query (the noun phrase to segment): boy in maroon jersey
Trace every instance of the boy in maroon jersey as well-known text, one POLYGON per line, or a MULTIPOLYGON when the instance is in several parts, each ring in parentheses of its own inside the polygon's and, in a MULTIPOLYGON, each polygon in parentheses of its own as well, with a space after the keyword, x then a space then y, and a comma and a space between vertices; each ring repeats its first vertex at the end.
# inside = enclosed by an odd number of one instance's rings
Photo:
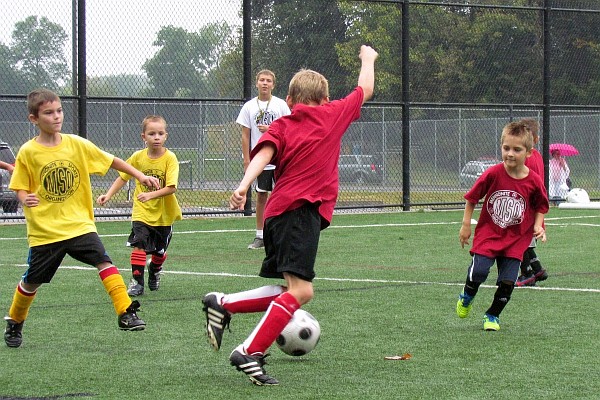
POLYGON ((462 246, 469 243, 471 232, 471 220, 474 209, 480 199, 485 198, 476 228, 471 249, 472 260, 468 270, 465 284, 456 306, 457 315, 461 318, 467 317, 471 310, 474 298, 480 286, 487 278, 495 261, 498 269, 497 288, 491 305, 484 315, 483 326, 485 331, 496 331, 500 329, 499 316, 510 299, 524 253, 530 244, 532 235, 537 239, 546 240, 543 224, 545 214, 550 207, 543 182, 538 174, 531 172, 524 162, 531 155, 533 146, 533 136, 527 124, 521 121, 510 123, 503 128, 501 139, 501 146, 503 163, 494 166, 485 171, 477 180, 471 190, 465 194, 466 204, 459 239, 462 246))
MULTIPOLYGON (((530 245, 523 255, 523 259, 520 266, 521 273, 516 282, 516 286, 535 286, 536 282, 546 280, 548 277, 547 271, 542 266, 535 251, 537 240, 533 237, 530 245)), ((531 156, 526 159, 525 164, 530 170, 536 173, 542 178, 542 182, 544 182, 544 163, 541 153, 533 146, 531 156)), ((524 119, 520 121, 527 124, 533 136, 533 140, 534 146, 538 144, 539 140, 539 125, 537 121, 533 119, 524 119)))
POLYGON ((351 122, 359 118, 362 105, 372 96, 374 85, 374 64, 378 54, 371 47, 362 46, 360 52, 361 66, 357 87, 343 99, 329 102, 328 81, 320 74, 311 70, 301 70, 291 80, 286 100, 293 112, 274 121, 251 152, 252 159, 239 186, 230 197, 231 209, 242 209, 248 188, 268 163, 276 165, 275 176, 277 183, 266 205, 264 239, 266 255, 260 273, 261 277, 285 279, 287 286, 271 285, 241 293, 227 294, 212 292, 203 298, 209 341, 216 351, 220 348, 223 330, 228 324, 233 313, 266 312, 248 338, 230 354, 230 363, 245 374, 256 385, 278 385, 278 380, 265 374, 263 367, 266 352, 290 320, 294 312, 313 298, 314 265, 321 231, 330 225, 338 191, 338 162, 342 137, 351 122))

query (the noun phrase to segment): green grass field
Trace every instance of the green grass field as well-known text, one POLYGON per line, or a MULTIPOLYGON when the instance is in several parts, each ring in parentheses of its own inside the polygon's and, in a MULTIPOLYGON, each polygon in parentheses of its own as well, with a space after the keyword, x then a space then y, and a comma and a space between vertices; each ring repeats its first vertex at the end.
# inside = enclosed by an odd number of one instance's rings
MULTIPOLYGON (((0 399, 51 399, 76 397, 100 399, 237 399, 260 398, 295 399, 591 399, 600 397, 600 351, 598 305, 600 298, 600 211, 551 209, 547 217, 548 242, 538 246, 538 254, 551 277, 536 288, 518 288, 501 317, 500 332, 483 332, 482 315, 492 301, 495 269, 475 300, 472 315, 461 321, 454 311, 470 259, 468 251, 459 247, 458 234, 462 211, 335 215, 333 225, 322 233, 316 268, 315 299, 305 307, 321 323, 322 335, 318 347, 306 357, 293 358, 272 347, 266 371, 282 383, 276 387, 256 387, 228 363, 229 352, 248 335, 263 314, 235 315, 218 354, 206 344, 201 299, 207 291, 239 291, 277 282, 256 277, 263 253, 245 249, 253 237, 254 219, 243 217, 191 219, 177 223, 159 292, 148 292, 139 298, 147 330, 140 332, 122 332, 117 329, 117 317, 95 271, 67 257, 51 284, 41 286, 24 327, 24 344, 16 349, 0 345, 0 399), (411 353, 411 360, 389 361, 383 357, 411 353)), ((25 268, 27 249, 24 225, 0 225, 0 312, 7 312, 16 285, 25 268)), ((124 245, 131 224, 124 222, 98 222, 99 234, 126 281, 130 279, 129 250, 124 245)))

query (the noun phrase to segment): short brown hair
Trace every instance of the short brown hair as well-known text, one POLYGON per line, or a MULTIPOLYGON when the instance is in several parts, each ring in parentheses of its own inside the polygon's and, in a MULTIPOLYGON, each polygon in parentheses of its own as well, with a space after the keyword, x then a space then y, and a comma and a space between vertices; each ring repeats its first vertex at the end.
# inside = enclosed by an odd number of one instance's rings
POLYGON ((40 88, 32 91, 28 94, 27 99, 27 106, 29 114, 33 115, 38 118, 39 109, 41 105, 48 102, 61 101, 58 95, 52 91, 44 88, 40 88))
POLYGON ((527 123, 523 121, 518 121, 516 122, 512 122, 506 125, 503 129, 501 137, 501 142, 502 144, 507 136, 513 136, 522 138, 524 146, 528 152, 533 148, 533 135, 527 123))
POLYGON ((167 125, 166 121, 163 116, 157 115, 148 115, 143 119, 142 124, 142 132, 145 132, 147 128, 148 123, 151 122, 160 122, 164 123, 166 130, 167 125))
POLYGON ((289 86, 288 95, 290 97, 292 104, 308 104, 312 102, 319 103, 323 100, 329 98, 328 82, 326 78, 321 74, 315 71, 308 69, 302 69, 296 73, 290 82, 289 86))
POLYGON ((532 136, 533 134, 534 141, 538 138, 539 126, 539 124, 537 120, 530 118, 525 118, 527 119, 523 119, 519 122, 522 122, 528 127, 531 132, 532 136))
POLYGON ((261 75, 268 75, 272 77, 273 83, 274 85, 276 81, 276 77, 273 71, 266 69, 262 69, 264 70, 260 70, 256 75, 256 81, 257 83, 260 76, 261 75))

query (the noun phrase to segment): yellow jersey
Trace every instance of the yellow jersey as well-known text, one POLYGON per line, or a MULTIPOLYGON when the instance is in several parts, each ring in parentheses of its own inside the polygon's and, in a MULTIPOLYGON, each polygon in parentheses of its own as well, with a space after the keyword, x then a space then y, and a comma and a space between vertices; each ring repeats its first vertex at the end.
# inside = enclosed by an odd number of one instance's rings
POLYGON ((35 138, 28 141, 20 149, 16 157, 15 168, 8 188, 15 191, 23 190, 29 193, 36 193, 40 204, 35 207, 23 207, 27 225, 28 242, 30 246, 35 246, 57 242, 97 231, 93 213, 93 197, 90 178, 91 174, 105 175, 113 164, 114 156, 102 150, 88 140, 72 134, 61 133, 61 143, 53 147, 44 146, 36 142, 35 138))
MULTIPOLYGON (((176 197, 174 193, 147 201, 143 203, 137 200, 138 194, 154 189, 145 186, 136 181, 133 204, 132 221, 139 221, 151 226, 171 226, 175 220, 182 220, 182 212, 176 197)), ((134 152, 126 162, 134 167, 146 175, 155 177, 159 179, 161 188, 172 186, 176 188, 178 184, 179 166, 178 160, 175 154, 167 149, 165 153, 160 157, 155 159, 149 157, 147 148, 134 152)), ((120 171, 119 175, 123 180, 128 181, 133 177, 120 171)))

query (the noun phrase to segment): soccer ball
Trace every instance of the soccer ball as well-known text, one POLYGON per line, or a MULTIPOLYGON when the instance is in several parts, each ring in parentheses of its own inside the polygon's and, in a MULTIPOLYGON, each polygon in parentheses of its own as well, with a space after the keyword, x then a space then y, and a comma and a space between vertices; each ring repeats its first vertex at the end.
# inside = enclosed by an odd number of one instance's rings
POLYGON ((320 338, 320 323, 309 313, 301 309, 297 309, 292 318, 278 337, 276 341, 277 346, 285 353, 292 356, 301 356, 309 353, 315 348, 320 338))

